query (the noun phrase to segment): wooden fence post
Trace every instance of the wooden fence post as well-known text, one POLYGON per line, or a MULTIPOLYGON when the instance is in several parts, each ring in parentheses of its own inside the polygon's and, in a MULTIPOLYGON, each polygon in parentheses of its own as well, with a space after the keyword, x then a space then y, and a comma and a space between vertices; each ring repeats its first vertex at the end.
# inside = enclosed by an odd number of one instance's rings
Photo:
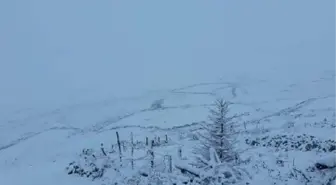
POLYGON ((151 140, 151 148, 153 148, 155 144, 154 140, 151 140))
POLYGON ((120 141, 119 134, 120 133, 116 132, 117 140, 119 151, 120 165, 121 167, 122 165, 122 156, 121 145, 120 141))
POLYGON ((131 131, 131 158, 132 156, 131 163, 132 168, 134 171, 134 141, 133 134, 131 131))
POLYGON ((153 170, 154 166, 154 151, 152 150, 150 150, 151 160, 151 167, 153 170))
POLYGON ((108 156, 107 155, 104 149, 103 143, 101 143, 101 150, 104 156, 108 156))
POLYGON ((182 159, 182 147, 179 147, 178 150, 178 155, 179 159, 182 159))
POLYGON ((170 154, 168 157, 169 169, 169 173, 172 173, 172 157, 170 154))

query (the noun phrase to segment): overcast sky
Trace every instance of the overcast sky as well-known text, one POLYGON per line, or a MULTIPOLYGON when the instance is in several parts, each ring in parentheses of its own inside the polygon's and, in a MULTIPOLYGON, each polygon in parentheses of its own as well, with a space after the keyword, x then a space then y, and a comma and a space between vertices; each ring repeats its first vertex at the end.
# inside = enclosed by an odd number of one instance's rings
POLYGON ((297 74, 298 78, 318 70, 334 70, 335 51, 335 0, 329 0, 220 0, 207 1, 203 0, 136 1, 104 0, 9 0, 0 2, 0 107, 14 107, 64 103, 75 97, 87 96, 123 96, 136 94, 148 90, 177 87, 185 84, 226 78, 231 80, 240 75, 268 75, 284 75, 279 79, 289 77, 283 73, 297 74))

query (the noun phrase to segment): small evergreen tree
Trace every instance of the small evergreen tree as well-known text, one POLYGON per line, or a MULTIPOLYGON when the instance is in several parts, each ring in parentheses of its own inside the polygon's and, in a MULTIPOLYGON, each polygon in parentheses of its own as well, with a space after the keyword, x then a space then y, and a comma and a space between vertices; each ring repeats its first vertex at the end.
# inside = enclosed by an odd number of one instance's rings
MULTIPOLYGON (((236 142, 235 135, 236 135, 234 119, 238 117, 238 115, 228 116, 230 103, 225 101, 222 99, 217 99, 215 103, 215 108, 210 110, 209 121, 210 119, 211 123, 204 125, 204 133, 200 134, 200 138, 202 146, 198 149, 197 153, 201 154, 201 158, 208 160, 212 159, 211 158, 209 150, 213 148, 216 152, 221 163, 222 162, 228 162, 233 160, 237 157, 237 153, 235 151, 234 145, 236 142)), ((203 159, 199 161, 204 161, 203 159)))

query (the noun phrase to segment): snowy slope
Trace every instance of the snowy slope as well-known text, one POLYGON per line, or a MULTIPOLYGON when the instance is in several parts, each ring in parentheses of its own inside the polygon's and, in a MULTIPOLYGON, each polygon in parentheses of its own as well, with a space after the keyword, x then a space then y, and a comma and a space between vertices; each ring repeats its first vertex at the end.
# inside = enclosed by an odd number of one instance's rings
MULTIPOLYGON (((20 130, 15 128, 7 138, 9 142, 2 140, 1 153, 1 179, 12 184, 43 184, 52 182, 52 179, 62 179, 64 184, 83 183, 98 183, 68 176, 64 170, 68 163, 76 159, 76 155, 84 148, 99 148, 100 143, 110 144, 115 142, 115 131, 121 132, 121 138, 128 140, 130 132, 133 132, 137 140, 144 141, 145 136, 153 137, 160 134, 162 138, 167 133, 176 143, 175 149, 168 149, 168 152, 175 154, 177 146, 183 146, 186 151, 192 145, 187 142, 178 142, 180 136, 190 131, 177 129, 167 129, 206 120, 208 113, 208 108, 212 106, 213 99, 218 96, 227 94, 227 99, 235 103, 232 107, 232 112, 248 112, 249 116, 243 117, 243 121, 248 122, 247 129, 255 134, 243 136, 248 138, 261 137, 265 135, 274 135, 282 134, 289 135, 293 134, 297 135, 304 134, 313 135, 322 140, 334 139, 335 133, 334 126, 330 125, 335 123, 335 111, 333 91, 327 89, 335 83, 331 78, 319 84, 312 82, 290 86, 292 93, 291 97, 280 88, 276 95, 273 87, 268 94, 266 87, 262 92, 265 96, 250 94, 257 86, 260 90, 263 84, 243 86, 245 93, 233 95, 231 87, 215 95, 179 94, 173 91, 168 91, 164 93, 152 94, 148 97, 134 99, 127 104, 129 100, 120 100, 120 110, 125 109, 124 113, 107 114, 103 110, 117 110, 118 104, 99 104, 88 106, 81 106, 71 109, 60 110, 56 115, 64 117, 62 124, 47 127, 43 122, 40 126, 36 120, 34 127, 28 124, 26 129, 24 124, 18 126, 23 131, 31 129, 32 133, 28 135, 20 135, 20 130), (316 85, 324 88, 322 93, 318 96, 314 93, 305 92, 304 96, 295 95, 302 87, 314 89, 316 85), (162 110, 151 110, 150 105, 152 101, 159 98, 165 98, 162 110), (266 134, 254 133, 256 129, 267 130, 266 134), (288 122, 295 122, 294 126, 290 128, 286 127, 288 122), (323 125, 324 118, 328 123, 323 125), (269 93, 277 96, 269 97, 269 93), (93 119, 91 123, 86 117, 93 119), (205 98, 197 98, 201 95, 205 98)), ((306 165, 313 162, 316 157, 324 154, 305 153, 285 152, 290 160, 295 159, 296 163, 306 165)), ((186 89, 197 93, 196 88, 205 91, 213 91, 224 86, 220 84, 198 85, 186 89)), ((255 152, 268 156, 269 152, 265 149, 259 149, 255 152)), ((43 119, 54 119, 55 115, 52 115, 43 119)), ((266 160, 264 158, 253 160, 266 160)), ((163 148, 160 152, 165 153, 163 148)))
MULTIPOLYGON (((0 21, 6 24, 0 31, 0 184, 16 185, 93 184, 99 185, 104 182, 68 175, 65 168, 72 161, 76 160, 83 148, 99 149, 102 142, 106 147, 116 143, 115 131, 119 132, 122 139, 128 141, 131 131, 137 141, 144 142, 146 136, 151 138, 168 135, 171 140, 168 146, 158 147, 156 153, 172 155, 176 160, 177 148, 182 147, 185 156, 192 156, 191 151, 198 142, 192 139, 199 128, 198 123, 206 120, 215 99, 220 97, 232 102, 231 113, 247 113, 241 119, 240 149, 245 151, 243 157, 252 161, 244 167, 254 174, 250 184, 275 183, 281 184, 294 167, 303 170, 314 164, 320 158, 327 156, 331 153, 315 150, 304 151, 300 148, 273 147, 273 140, 253 146, 245 141, 285 137, 295 140, 305 134, 320 142, 335 141, 335 68, 334 1, 319 2, 306 0, 273 2, 264 0, 239 2, 200 2, 189 1, 155 2, 69 1, 61 0, 52 2, 38 0, 20 2, 16 1, 0 2, 0 21), (151 109, 152 102, 160 99, 164 100, 162 109, 155 110, 151 109), (284 167, 277 166, 277 159, 283 160, 284 167), (276 176, 279 170, 283 176, 276 176)), ((124 168, 130 175, 135 172, 124 168)), ((288 181, 290 185, 299 183, 288 181)))

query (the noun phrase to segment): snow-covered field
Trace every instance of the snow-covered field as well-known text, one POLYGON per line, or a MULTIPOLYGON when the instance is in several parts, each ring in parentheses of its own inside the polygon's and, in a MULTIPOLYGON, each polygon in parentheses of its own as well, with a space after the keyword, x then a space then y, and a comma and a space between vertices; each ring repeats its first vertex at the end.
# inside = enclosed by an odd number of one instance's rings
MULTIPOLYGON (((70 107, 61 108, 49 113, 19 119, 8 124, 1 124, 1 134, 2 138, 0 148, 1 174, 0 179, 4 182, 11 184, 51 184, 55 182, 65 184, 100 184, 99 180, 93 181, 74 176, 67 175, 65 168, 69 162, 76 160, 83 148, 91 148, 99 150, 101 142, 108 146, 116 143, 115 131, 119 131, 121 139, 128 141, 132 131, 136 140, 144 142, 146 136, 152 138, 156 136, 163 138, 167 134, 173 143, 167 147, 159 147, 158 152, 175 156, 179 147, 189 153, 197 142, 191 142, 187 139, 180 139, 181 135, 187 135, 198 126, 177 127, 207 120, 208 110, 213 104, 215 97, 221 96, 233 102, 231 111, 237 113, 250 113, 241 119, 241 126, 245 121, 247 132, 242 134, 240 149, 249 149, 243 156, 253 156, 254 164, 258 161, 265 161, 271 168, 276 166, 276 159, 280 158, 285 161, 285 165, 278 170, 284 171, 289 170, 294 160, 296 165, 303 169, 313 164, 316 159, 325 155, 329 152, 292 150, 288 151, 275 147, 250 146, 243 142, 247 138, 252 140, 258 137, 282 135, 300 135, 305 134, 313 136, 322 141, 335 139, 335 116, 334 75, 329 77, 317 82, 311 81, 280 87, 276 85, 272 86, 270 81, 245 85, 233 86, 221 81, 194 85, 164 92, 150 93, 146 96, 119 100, 112 103, 108 101, 70 107), (163 108, 158 110, 150 109, 153 100, 164 98, 163 108), (314 90, 318 88, 322 92, 318 94, 314 90), (310 89, 313 91, 302 91, 302 89, 310 89), (262 94, 258 95, 258 89, 262 94), (201 91, 205 94, 197 94, 201 91)), ((270 183, 275 181, 266 173, 255 174, 250 184, 258 184, 266 179, 270 183)), ((191 139, 191 136, 184 136, 191 139)))
MULTIPOLYGON (((241 151, 241 157, 247 161, 242 165, 252 176, 247 182, 251 185, 267 184, 305 184, 306 179, 298 174, 303 171, 315 178, 308 181, 312 184, 322 184, 326 175, 336 172, 318 172, 306 171, 318 161, 335 154, 335 36, 334 1, 287 1, 275 2, 257 1, 241 3, 235 2, 197 2, 185 1, 177 6, 172 3, 139 3, 72 1, 51 2, 35 0, 28 3, 0 2, 0 21, 12 11, 7 6, 15 9, 15 18, 5 19, 6 29, 0 29, 0 59, 0 184, 9 185, 103 185, 109 185, 148 169, 149 162, 146 156, 147 147, 143 146, 146 138, 160 137, 162 144, 154 148, 157 168, 170 178, 178 169, 174 165, 172 173, 167 172, 166 156, 172 156, 173 163, 181 165, 194 157, 194 148, 200 143, 195 137, 200 130, 200 123, 206 120, 216 98, 222 98, 233 103, 230 110, 232 114, 246 113, 238 121, 240 134, 237 148, 241 151), (68 173, 69 162, 80 162, 83 149, 92 149, 101 155, 101 143, 108 152, 116 142, 116 132, 120 133, 120 139, 128 144, 131 132, 139 146, 135 151, 135 170, 131 169, 129 161, 123 167, 113 171, 114 166, 108 169, 102 178, 93 180, 68 173), (152 103, 163 99, 162 108, 152 109, 152 103), (182 160, 178 156, 178 148, 182 149, 182 160), (165 135, 169 138, 165 144, 165 135)), ((130 147, 126 144, 124 151, 127 159, 130 147)), ((117 153, 110 153, 110 158, 118 158, 117 153)))

